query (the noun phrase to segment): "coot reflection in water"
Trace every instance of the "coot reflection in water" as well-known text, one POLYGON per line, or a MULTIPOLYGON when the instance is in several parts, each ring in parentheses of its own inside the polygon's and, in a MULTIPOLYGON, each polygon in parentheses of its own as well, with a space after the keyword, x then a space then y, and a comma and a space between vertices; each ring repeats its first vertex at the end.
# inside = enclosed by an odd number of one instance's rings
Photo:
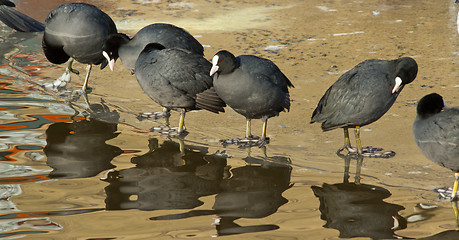
MULTIPOLYGON (((219 236, 255 232, 274 230, 279 228, 279 226, 270 224, 249 226, 241 226, 234 222, 236 220, 240 218, 264 218, 273 214, 283 205, 289 201, 281 195, 283 192, 293 186, 290 181, 292 167, 287 164, 287 158, 281 157, 276 157, 276 160, 286 160, 283 162, 275 162, 265 161, 260 165, 249 165, 242 167, 231 169, 232 177, 224 181, 222 186, 224 191, 216 196, 215 202, 213 207, 220 219, 216 222, 217 231, 219 236)), ((249 155, 246 159, 255 160, 249 155)), ((263 146, 264 150, 266 150, 266 146, 263 146)))
POLYGON ((105 188, 106 194, 106 209, 110 210, 133 209, 143 210, 147 211, 165 209, 191 209, 199 206, 203 204, 199 199, 200 197, 215 194, 222 191, 220 185, 222 180, 228 175, 226 164, 226 156, 217 154, 208 154, 206 148, 196 149, 186 148, 180 138, 178 143, 168 139, 159 145, 158 139, 152 138, 149 142, 150 151, 142 156, 133 157, 131 160, 136 166, 132 168, 110 172, 105 180, 110 184, 105 188))
MULTIPOLYGON (((339 238, 368 237, 374 239, 383 239, 404 238, 395 234, 395 230, 405 229, 408 221, 397 213, 405 208, 402 206, 382 201, 392 195, 388 190, 378 186, 358 183, 350 183, 346 180, 350 174, 345 172, 344 183, 331 184, 323 183, 322 186, 313 186, 311 187, 316 197, 319 198, 320 204, 321 219, 326 221, 325 228, 330 228, 337 229, 340 233, 339 238)), ((345 155, 344 158, 352 158, 352 155, 345 155)), ((355 155, 353 157, 362 158, 355 155)), ((345 159, 346 162, 351 159, 345 159)), ((359 174, 359 168, 356 173, 359 174)))
MULTIPOLYGON (((288 202, 288 200, 282 196, 283 192, 293 186, 290 182, 292 168, 288 163, 290 162, 287 158, 278 156, 269 158, 265 155, 262 159, 249 156, 245 159, 248 163, 260 163, 230 169, 231 177, 223 179, 220 184, 220 192, 216 195, 213 210, 192 210, 185 213, 152 217, 151 220, 164 220, 188 218, 188 217, 208 215, 217 215, 214 225, 216 226, 218 236, 256 232, 267 231, 278 229, 279 226, 271 224, 266 224, 247 226, 241 226, 234 222, 241 218, 247 218, 260 219, 269 216, 277 211, 279 207, 288 202)), ((261 148, 266 152, 266 146, 261 148)))
POLYGON ((85 178, 92 177, 105 170, 116 167, 111 162, 113 158, 125 152, 118 147, 107 144, 106 141, 114 138, 118 136, 117 125, 118 124, 99 120, 101 118, 114 117, 119 116, 116 111, 112 112, 108 111, 104 105, 92 104, 91 118, 69 123, 58 122, 50 125, 46 132, 46 138, 47 144, 43 151, 47 157, 47 165, 54 169, 49 175, 52 178, 64 178, 68 179, 77 178, 85 178))

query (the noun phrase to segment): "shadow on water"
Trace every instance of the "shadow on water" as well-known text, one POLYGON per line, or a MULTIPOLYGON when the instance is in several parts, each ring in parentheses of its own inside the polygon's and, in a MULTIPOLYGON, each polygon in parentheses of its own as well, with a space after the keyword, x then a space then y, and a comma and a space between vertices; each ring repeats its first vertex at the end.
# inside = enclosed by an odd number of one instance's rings
POLYGON ((362 165, 363 157, 356 155, 337 155, 345 160, 345 167, 343 183, 330 184, 324 183, 320 186, 312 186, 313 193, 320 201, 319 209, 321 213, 320 219, 327 221, 323 227, 336 229, 340 231, 339 238, 368 237, 374 239, 386 239, 403 238, 395 234, 395 231, 407 228, 407 221, 404 217, 400 216, 398 212, 405 209, 404 207, 399 205, 388 203, 383 200, 391 196, 391 193, 386 189, 379 186, 364 184, 360 183, 360 173, 362 165), (349 182, 349 167, 351 160, 356 160, 357 164, 355 182, 349 182))
POLYGON ((206 149, 184 149, 182 140, 180 143, 170 140, 164 141, 160 146, 157 138, 151 138, 148 145, 150 150, 146 154, 132 158, 131 161, 136 167, 109 172, 105 181, 109 182, 109 186, 105 187, 106 196, 106 208, 110 210, 137 209, 146 211, 168 209, 191 209, 199 206, 203 204, 198 198, 214 194, 220 192, 220 183, 226 174, 226 157, 213 154, 207 154, 206 149))
POLYGON ((261 159, 251 157, 250 152, 244 160, 250 164, 245 166, 231 169, 232 176, 223 182, 223 192, 217 194, 213 208, 219 218, 216 222, 217 232, 219 236, 226 235, 266 231, 278 229, 279 226, 270 224, 266 225, 241 226, 234 222, 240 218, 264 218, 276 212, 283 205, 289 201, 281 195, 282 193, 294 185, 290 182, 292 168, 289 164, 290 160, 284 157, 277 157, 268 158, 266 154, 266 146, 263 147, 265 156, 261 159), (259 162, 259 165, 250 165, 254 162, 259 162))
POLYGON ((109 184, 105 189, 106 193, 106 209, 111 210, 136 209, 148 211, 170 209, 193 209, 204 204, 198 198, 216 194, 213 210, 192 210, 184 213, 152 217, 151 220, 166 220, 181 219, 209 215, 218 215, 215 224, 218 235, 225 235, 265 231, 278 229, 278 225, 269 225, 241 226, 234 222, 240 218, 264 218, 276 212, 279 207, 288 202, 281 194, 292 186, 290 182, 291 168, 286 162, 269 162, 247 156, 247 160, 259 162, 261 164, 232 168, 227 165, 227 156, 225 152, 217 152, 210 155, 206 148, 190 146, 185 146, 182 140, 167 140, 160 144, 157 138, 153 138, 148 141, 150 151, 143 155, 130 159, 136 166, 132 168, 109 172, 106 179, 109 184))
POLYGON ((119 114, 115 111, 111 111, 103 104, 93 104, 88 111, 90 111, 90 119, 80 119, 69 122, 60 122, 51 124, 46 131, 46 140, 47 144, 43 151, 47 157, 47 165, 54 169, 49 175, 51 178, 86 178, 95 176, 105 170, 111 169, 117 167, 111 164, 112 159, 125 152, 118 147, 107 144, 106 141, 115 138, 120 134, 117 130, 117 123, 113 123, 119 120, 119 114), (107 122, 98 119, 111 120, 114 122, 107 122))
MULTIPOLYGON (((46 98, 39 98, 31 97, 29 93, 14 89, 12 83, 2 82, 0 86, 0 92, 2 96, 0 100, 1 119, 0 130, 1 147, 0 156, 0 238, 15 238, 30 234, 45 233, 60 230, 64 227, 51 218, 58 216, 66 216, 89 213, 105 210, 101 208, 43 211, 21 211, 12 200, 15 197, 23 194, 21 184, 42 182, 54 178, 48 169, 40 170, 22 164, 14 165, 8 163, 19 161, 21 151, 29 160, 38 161, 43 158, 42 151, 46 142, 41 138, 43 134, 42 127, 49 125, 49 138, 66 138, 62 136, 58 137, 56 129, 61 128, 55 126, 68 126, 72 124, 66 122, 90 122, 83 117, 64 114, 22 114, 13 111, 36 109, 44 109, 54 112, 68 112, 69 107, 60 102, 46 98)), ((4 81, 16 80, 12 77, 0 75, 4 81)))
MULTIPOLYGON (((416 222, 428 220, 436 214, 432 213, 438 209, 436 205, 417 204, 415 213, 408 216, 402 216, 398 213, 405 209, 403 206, 385 202, 384 199, 388 198, 392 195, 388 190, 380 186, 365 184, 360 183, 361 170, 363 161, 363 157, 353 154, 344 155, 337 153, 337 155, 344 160, 344 166, 343 183, 330 184, 324 183, 320 186, 310 186, 313 192, 320 202, 319 210, 321 214, 319 217, 327 223, 322 227, 335 229, 340 232, 339 237, 344 238, 367 237, 373 239, 414 239, 407 236, 398 235, 396 231, 406 229, 408 225, 416 222), (354 159, 356 163, 355 176, 354 182, 349 182, 350 174, 350 165, 354 159)), ((459 239, 459 230, 447 230, 428 237, 417 239, 459 239)))

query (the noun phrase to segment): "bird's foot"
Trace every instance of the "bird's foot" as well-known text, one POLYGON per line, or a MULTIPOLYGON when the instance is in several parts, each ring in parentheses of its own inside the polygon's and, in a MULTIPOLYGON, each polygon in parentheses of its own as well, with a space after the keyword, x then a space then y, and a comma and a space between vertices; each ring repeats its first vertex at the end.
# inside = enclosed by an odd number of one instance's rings
POLYGON ((358 149, 356 148, 351 147, 351 146, 346 145, 337 150, 337 154, 348 155, 358 155, 358 149), (343 151, 347 151, 347 154, 342 154, 343 151))
POLYGON ((441 200, 453 201, 457 201, 458 200, 457 195, 458 197, 457 193, 453 200, 452 196, 451 198, 452 194, 452 187, 441 187, 443 188, 439 188, 432 190, 437 193, 438 193, 438 198, 441 200))
POLYGON ((220 140, 220 141, 224 147, 225 147, 232 144, 236 144, 239 148, 248 148, 256 146, 261 147, 266 146, 264 145, 269 144, 269 138, 263 138, 265 139, 255 136, 251 136, 244 138, 228 139, 220 140))
POLYGON ((180 133, 178 127, 161 126, 159 127, 154 127, 149 130, 152 132, 156 132, 166 136, 173 137, 185 137, 187 134, 188 136, 188 131, 185 130, 187 129, 183 129, 180 133))
POLYGON ((83 89, 73 90, 71 93, 71 99, 74 103, 75 102, 79 100, 81 96, 88 94, 92 92, 92 88, 91 87, 87 87, 84 91, 83 89))
POLYGON ((65 71, 60 77, 53 82, 44 84, 43 87, 44 88, 47 90, 61 91, 65 90, 66 87, 68 83, 70 83, 71 80, 70 71, 65 71))
POLYGON ((359 153, 358 149, 350 146, 345 145, 337 151, 338 154, 342 154, 342 151, 346 150, 348 155, 362 155, 363 157, 376 158, 389 158, 394 157, 396 153, 393 151, 384 151, 384 149, 380 148, 375 148, 371 146, 363 147, 362 149, 362 153, 359 153))
POLYGON ((157 120, 161 118, 166 118, 170 116, 170 112, 164 111, 160 111, 162 112, 155 112, 151 113, 151 112, 144 113, 140 113, 135 117, 140 121, 147 119, 154 118, 152 119, 157 120))
POLYGON ((375 148, 371 146, 367 146, 362 148, 362 154, 364 157, 375 158, 390 158, 395 156, 397 154, 393 151, 384 151, 384 149, 380 148, 375 148))

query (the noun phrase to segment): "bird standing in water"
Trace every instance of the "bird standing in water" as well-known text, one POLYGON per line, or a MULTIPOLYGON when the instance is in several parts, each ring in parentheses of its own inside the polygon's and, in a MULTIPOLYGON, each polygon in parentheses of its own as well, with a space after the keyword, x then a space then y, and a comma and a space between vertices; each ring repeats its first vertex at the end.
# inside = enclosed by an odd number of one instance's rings
MULTIPOLYGON (((327 131, 339 128, 344 128, 345 145, 337 151, 341 152, 344 148, 350 153, 354 153, 363 154, 360 138, 360 127, 373 123, 385 114, 393 104, 405 85, 411 83, 416 77, 418 69, 417 63, 414 59, 407 57, 391 60, 391 61, 372 59, 364 61, 345 73, 328 89, 320 100, 312 115, 310 123, 319 122, 323 131, 327 131), (355 128, 355 136, 357 144, 357 150, 351 147, 348 128, 355 128)), ((390 152, 388 156, 393 156, 393 152, 390 152)), ((365 155, 373 156, 369 152, 365 155)))
POLYGON ((246 135, 246 139, 237 139, 223 140, 223 143, 230 142, 243 143, 248 142, 257 145, 263 145, 269 141, 267 137, 267 120, 272 117, 278 116, 280 112, 290 109, 290 97, 288 87, 294 87, 290 81, 272 61, 252 55, 243 55, 236 57, 228 51, 223 50, 216 53, 212 60, 213 65, 210 74, 213 78, 214 89, 219 97, 227 104, 238 113, 246 117, 247 122, 246 135), (261 138, 254 138, 251 132, 251 119, 261 119, 263 122, 263 129, 261 138))
POLYGON ((70 80, 70 72, 76 72, 72 70, 72 64, 74 60, 87 65, 87 72, 81 92, 86 92, 89 76, 93 65, 97 65, 101 64, 101 69, 105 68, 108 63, 102 53, 102 48, 105 41, 108 36, 117 32, 115 24, 111 18, 106 14, 93 5, 82 3, 71 3, 69 4, 64 4, 50 12, 45 21, 45 29, 42 41, 42 45, 46 58, 51 62, 55 64, 61 64, 69 61, 64 74, 54 83, 54 87, 59 88, 66 85, 70 80))
POLYGON ((423 154, 431 161, 441 166, 451 170, 455 173, 455 180, 452 192, 451 199, 457 201, 457 192, 459 184, 459 107, 454 107, 450 108, 445 105, 441 95, 433 93, 423 97, 418 103, 417 108, 417 115, 413 125, 413 131, 415 142, 423 154))
MULTIPOLYGON (((136 62, 135 69, 135 75, 139 84, 145 93, 152 99, 167 110, 179 110, 181 114, 178 128, 170 132, 168 135, 183 134, 185 130, 184 121, 186 111, 205 109, 215 113, 224 112, 224 108, 225 104, 214 94, 207 94, 206 91, 212 87, 212 79, 208 74, 211 68, 211 64, 201 55, 177 48, 166 48, 162 45, 157 43, 149 43, 140 54, 136 62), (198 104, 197 98, 200 99, 198 104)), ((168 125, 168 119, 166 119, 166 125, 168 125)))

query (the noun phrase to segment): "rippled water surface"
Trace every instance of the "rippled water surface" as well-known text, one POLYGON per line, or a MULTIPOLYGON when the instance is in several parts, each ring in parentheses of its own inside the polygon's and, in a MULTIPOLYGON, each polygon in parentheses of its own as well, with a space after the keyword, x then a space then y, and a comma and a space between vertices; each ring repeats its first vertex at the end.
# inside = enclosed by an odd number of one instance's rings
MULTIPOLYGON (((169 22, 185 28, 205 46, 205 55, 209 60, 219 49, 227 49, 237 55, 253 54, 272 59, 296 86, 291 90, 292 110, 269 120, 268 135, 272 141, 265 147, 244 149, 233 145, 223 147, 218 140, 244 136, 245 119, 230 109, 219 115, 203 111, 187 113, 188 135, 183 139, 165 137, 148 129, 165 124, 162 120, 137 120, 136 113, 160 111, 160 107, 144 94, 133 76, 118 61, 114 72, 94 68, 89 84, 93 90, 87 99, 69 102, 69 98, 43 89, 40 85, 51 82, 62 74, 64 66, 56 66, 46 61, 41 49, 41 34, 18 33, 6 27, 0 29, 0 137, 0 239, 207 239, 214 237, 233 239, 338 239, 342 238, 381 239, 397 238, 459 239, 454 213, 450 202, 439 199, 434 189, 452 185, 453 174, 427 160, 416 147, 411 134, 416 101, 426 94, 436 92, 444 96, 449 105, 458 106, 458 37, 456 18, 459 6, 452 1, 409 0, 405 1, 278 1, 152 1, 90 1, 112 16, 120 30, 132 34, 144 26, 156 22, 169 22), (334 154, 343 142, 341 129, 323 133, 318 124, 308 124, 311 114, 322 94, 342 73, 368 58, 393 59, 402 56, 412 56, 419 64, 418 78, 405 88, 392 108, 378 121, 362 129, 362 144, 395 151, 394 158, 358 158, 334 154), (344 173, 349 163, 349 174, 344 173)), ((65 1, 18 1, 17 9, 43 22, 49 11, 65 1)), ((71 90, 79 89, 83 82, 85 65, 75 64, 81 75, 72 75, 71 90)), ((254 133, 261 133, 261 122, 253 121, 254 133)), ((178 122, 178 113, 172 112, 172 125, 178 122)))

